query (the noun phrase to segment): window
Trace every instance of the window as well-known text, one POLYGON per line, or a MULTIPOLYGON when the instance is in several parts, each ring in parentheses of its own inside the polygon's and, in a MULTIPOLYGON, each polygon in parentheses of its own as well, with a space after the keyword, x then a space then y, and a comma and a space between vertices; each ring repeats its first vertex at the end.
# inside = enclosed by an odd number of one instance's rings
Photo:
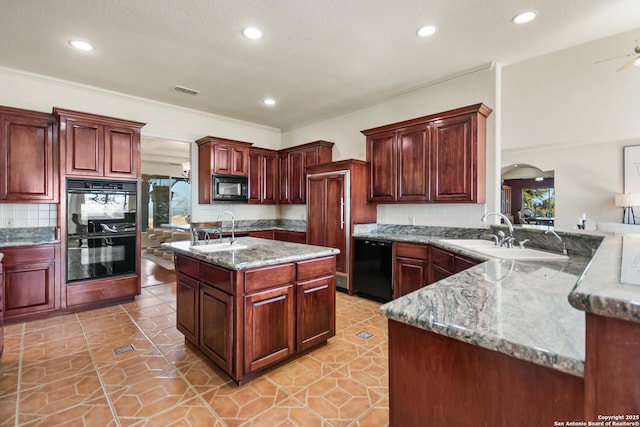
POLYGON ((548 187, 546 188, 524 188, 522 191, 522 207, 523 209, 527 208, 533 211, 536 217, 544 217, 553 218, 555 215, 555 191, 554 187, 548 187))
POLYGON ((142 195, 143 203, 143 229, 146 229, 145 224, 149 227, 158 227, 164 224, 185 224, 189 222, 191 193, 189 181, 185 178, 143 174, 143 191, 142 195))

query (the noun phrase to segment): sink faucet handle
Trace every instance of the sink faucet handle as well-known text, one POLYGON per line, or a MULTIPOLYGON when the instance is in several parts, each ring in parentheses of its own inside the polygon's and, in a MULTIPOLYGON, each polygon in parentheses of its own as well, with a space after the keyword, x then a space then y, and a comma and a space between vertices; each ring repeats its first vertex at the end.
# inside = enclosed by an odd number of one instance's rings
POLYGON ((525 244, 529 242, 531 240, 529 239, 524 239, 526 240, 519 241, 519 246, 521 249, 525 249, 525 244))

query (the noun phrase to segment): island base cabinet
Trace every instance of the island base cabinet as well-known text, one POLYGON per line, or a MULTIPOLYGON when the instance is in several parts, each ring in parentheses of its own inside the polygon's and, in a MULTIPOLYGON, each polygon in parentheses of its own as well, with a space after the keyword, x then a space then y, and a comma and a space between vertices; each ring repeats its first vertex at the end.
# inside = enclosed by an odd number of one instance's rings
POLYGON ((176 325, 178 330, 185 335, 186 339, 197 346, 198 344, 198 312, 198 292, 199 290, 198 281, 183 274, 177 274, 176 277, 177 319, 176 325))
POLYGON ((232 350, 233 346, 233 296, 205 284, 201 284, 200 289, 200 350, 224 370, 229 373, 233 372, 232 364, 233 360, 232 350))
POLYGON ((304 350, 315 346, 326 341, 330 338, 335 335, 335 317, 331 314, 335 312, 335 277, 329 277, 297 284, 297 342, 298 350, 304 350))
POLYGON ((249 373, 260 369, 286 358, 295 352, 295 314, 294 289, 292 285, 275 289, 255 293, 245 297, 245 373, 249 373))
POLYGON ((553 426, 555 421, 580 420, 584 419, 584 384, 583 379, 486 349, 401 323, 389 319, 389 369, 390 427, 422 427, 426 425, 437 427, 453 426, 460 427, 489 427, 515 425, 527 427, 553 426))

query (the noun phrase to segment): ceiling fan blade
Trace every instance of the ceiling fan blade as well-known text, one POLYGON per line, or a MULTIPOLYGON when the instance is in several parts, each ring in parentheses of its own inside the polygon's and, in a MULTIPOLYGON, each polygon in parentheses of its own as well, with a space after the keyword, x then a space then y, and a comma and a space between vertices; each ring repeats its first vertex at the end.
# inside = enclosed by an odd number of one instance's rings
POLYGON ((636 59, 640 58, 640 55, 637 56, 633 58, 632 58, 628 61, 621 67, 616 71, 618 72, 623 71, 630 68, 636 60, 636 59))
POLYGON ((629 54, 621 55, 605 59, 599 60, 594 62, 594 64, 596 64, 613 60, 625 57, 627 57, 635 55, 635 53, 633 53, 629 54))

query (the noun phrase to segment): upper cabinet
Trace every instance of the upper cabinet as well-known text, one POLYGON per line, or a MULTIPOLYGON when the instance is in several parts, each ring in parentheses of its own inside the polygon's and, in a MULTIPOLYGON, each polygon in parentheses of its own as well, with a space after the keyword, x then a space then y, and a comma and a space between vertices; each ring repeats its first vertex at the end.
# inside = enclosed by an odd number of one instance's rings
POLYGON ((322 140, 296 146, 279 151, 279 172, 280 176, 279 199, 279 204, 306 204, 306 176, 305 167, 318 164, 332 162, 332 148, 334 143, 322 140))
POLYGON ((471 106, 362 131, 367 138, 367 160, 369 164, 369 200, 375 202, 405 202, 409 203, 432 202, 454 202, 483 203, 485 199, 486 147, 486 118, 493 111, 481 103, 471 106))
POLYGON ((278 200, 278 151, 259 148, 250 148, 249 153, 249 204, 276 204, 278 200))
POLYGON ((54 108, 54 114, 58 117, 61 146, 60 156, 64 165, 63 169, 67 176, 96 177, 136 179, 140 176, 140 130, 144 124, 125 120, 79 112, 54 108))
POLYGON ((58 167, 58 157, 59 153, 57 136, 55 130, 55 118, 50 114, 0 106, 0 202, 39 203, 55 203, 59 202, 58 167))
POLYGON ((198 146, 198 160, 199 204, 207 204, 212 202, 212 174, 226 175, 248 176, 249 172, 249 147, 254 144, 251 143, 208 136, 195 141, 198 146))

